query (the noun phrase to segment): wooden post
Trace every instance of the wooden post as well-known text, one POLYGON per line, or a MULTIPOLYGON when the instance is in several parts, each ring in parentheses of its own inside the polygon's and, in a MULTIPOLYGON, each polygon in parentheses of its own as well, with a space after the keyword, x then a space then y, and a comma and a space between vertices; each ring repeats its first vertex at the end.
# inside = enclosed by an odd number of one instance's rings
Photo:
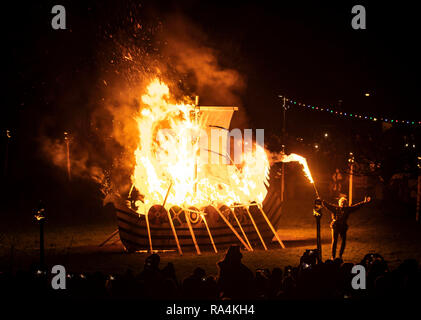
POLYGON ((254 220, 248 208, 246 207, 245 207, 249 216, 250 219, 258 235, 263 246, 265 250, 268 250, 266 245, 262 237, 254 220))
POLYGON ((40 269, 43 271, 45 271, 45 262, 44 243, 44 219, 42 219, 39 221, 40 233, 40 269))
POLYGON ((321 263, 322 261, 322 255, 321 234, 321 224, 322 210, 323 206, 321 198, 317 198, 314 203, 313 212, 313 216, 315 217, 316 221, 316 230, 317 248, 318 250, 317 263, 321 263))
POLYGON ((421 197, 421 174, 419 174, 418 176, 418 180, 417 197, 416 215, 416 222, 420 223, 420 215, 421 197))
POLYGON ((67 166, 68 180, 71 181, 71 170, 70 157, 70 153, 69 144, 70 140, 69 136, 67 132, 64 132, 65 139, 66 145, 66 150, 67 150, 66 154, 67 162, 67 166))
POLYGON ((283 249, 285 249, 285 247, 282 241, 279 236, 279 235, 276 231, 272 224, 263 210, 263 208, 258 204, 257 206, 262 214, 264 218, 268 224, 271 230, 274 234, 277 240, 283 249))
MULTIPOLYGON (((200 153, 200 148, 198 148, 195 155, 195 161, 194 174, 195 172, 194 181, 194 194, 196 197, 197 193, 198 175, 198 160, 200 153)), ((199 97, 197 94, 195 97, 194 117, 194 123, 197 127, 198 124, 200 108, 199 105, 199 97)), ((198 142, 199 144, 200 136, 198 136, 195 143, 197 146, 198 142)))
MULTIPOLYGON (((285 142, 286 128, 286 109, 287 111, 286 104, 286 99, 287 98, 283 97, 283 114, 282 137, 281 141, 282 147, 281 151, 285 154, 285 146, 286 140, 285 142)), ((282 204, 284 200, 285 184, 285 164, 283 161, 281 164, 281 200, 282 204)))
POLYGON ((353 196, 353 166, 354 166, 353 162, 351 162, 350 167, 349 184, 349 206, 353 205, 352 204, 353 196))
POLYGON ((250 251, 250 248, 248 246, 241 237, 235 229, 231 224, 221 212, 218 208, 215 207, 216 210, 222 219, 224 221, 237 237, 246 249, 250 251))
POLYGON ((8 152, 9 146, 9 141, 11 137, 10 132, 7 128, 6 133, 6 139, 5 152, 4 169, 4 175, 6 178, 8 171, 8 156, 9 150, 8 152))
POLYGON ((285 186, 284 188, 285 182, 284 183, 285 175, 285 164, 283 161, 281 164, 281 192, 280 199, 283 204, 284 200, 284 192, 285 186))
POLYGON ((232 210, 232 213, 242 233, 245 239, 246 240, 249 247, 250 251, 254 251, 249 241, 247 236, 240 223, 240 221, 239 221, 237 216, 236 215, 234 210, 232 210))
POLYGON ((316 219, 316 237, 317 241, 318 257, 319 263, 322 262, 322 253, 321 236, 321 215, 319 215, 315 217, 316 219))

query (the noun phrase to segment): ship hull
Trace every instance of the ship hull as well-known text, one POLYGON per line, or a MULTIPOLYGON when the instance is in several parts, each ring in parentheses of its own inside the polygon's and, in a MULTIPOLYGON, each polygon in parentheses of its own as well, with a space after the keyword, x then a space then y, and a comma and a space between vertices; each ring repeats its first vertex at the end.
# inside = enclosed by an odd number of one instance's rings
MULTIPOLYGON (((153 250, 178 250, 175 236, 169 220, 171 217, 180 246, 183 251, 195 251, 194 237, 201 251, 214 251, 209 231, 211 235, 217 249, 227 248, 231 245, 240 245, 249 244, 253 248, 263 248, 263 241, 268 247, 274 238, 274 234, 260 209, 256 206, 250 206, 248 212, 244 207, 230 208, 223 206, 218 209, 210 206, 197 211, 203 212, 210 231, 206 228, 206 223, 200 216, 195 214, 196 208, 190 208, 194 211, 185 210, 177 207, 170 208, 169 211, 160 206, 154 206, 148 215, 150 233, 153 250), (191 231, 186 220, 188 216, 191 223, 191 231), (225 220, 220 216, 224 214, 225 220), (242 238, 243 242, 238 237, 242 238)), ((149 236, 146 217, 138 214, 133 210, 124 205, 115 204, 120 239, 127 251, 131 252, 143 250, 150 250, 149 236)), ((263 204, 264 212, 271 223, 279 216, 280 202, 270 197, 263 204)))

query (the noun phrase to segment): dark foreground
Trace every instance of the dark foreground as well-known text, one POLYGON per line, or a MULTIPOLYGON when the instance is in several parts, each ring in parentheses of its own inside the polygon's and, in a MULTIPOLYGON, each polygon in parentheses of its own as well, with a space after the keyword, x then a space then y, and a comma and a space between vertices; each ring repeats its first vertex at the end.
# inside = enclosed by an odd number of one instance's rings
POLYGON ((394 297, 419 297, 420 280, 421 240, 420 226, 406 216, 386 215, 378 207, 372 206, 358 212, 351 218, 347 246, 343 260, 330 261, 330 240, 329 218, 326 214, 322 219, 323 255, 324 263, 303 267, 299 260, 305 250, 315 248, 315 233, 314 218, 303 211, 297 210, 295 215, 290 214, 282 219, 279 231, 287 249, 281 249, 275 242, 270 245, 271 249, 265 252, 256 242, 254 252, 243 252, 242 263, 251 271, 252 277, 248 277, 248 282, 243 279, 236 279, 241 283, 248 283, 247 287, 237 296, 223 292, 216 262, 223 260, 227 248, 219 248, 219 253, 205 252, 200 256, 188 251, 181 257, 175 252, 159 253, 161 262, 152 269, 144 265, 149 253, 126 254, 117 237, 104 246, 98 247, 115 229, 114 222, 80 226, 53 226, 46 224, 46 274, 38 272, 38 237, 36 224, 1 230, 1 291, 8 296, 19 295, 39 296, 43 294, 50 298, 126 298, 206 300, 237 298, 242 299, 316 299, 320 298, 341 299, 356 299, 394 297), (66 290, 58 291, 51 288, 51 267, 57 264, 64 265, 67 273, 66 290), (351 284, 353 264, 362 264, 367 268, 367 290, 353 290, 351 284), (364 257, 369 253, 377 253, 378 257, 370 256, 364 257))

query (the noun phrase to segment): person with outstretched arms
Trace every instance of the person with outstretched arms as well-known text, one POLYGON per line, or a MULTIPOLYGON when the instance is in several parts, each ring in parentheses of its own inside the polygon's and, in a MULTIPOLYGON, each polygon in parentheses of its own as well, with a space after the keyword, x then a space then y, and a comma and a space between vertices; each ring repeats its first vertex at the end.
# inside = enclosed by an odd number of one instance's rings
POLYGON ((348 204, 348 200, 343 195, 338 201, 338 205, 331 204, 323 200, 322 202, 324 207, 326 207, 331 213, 332 221, 330 226, 332 230, 332 259, 336 259, 336 249, 339 235, 341 238, 341 245, 339 253, 339 258, 343 259, 342 258, 345 249, 346 241, 346 236, 348 228, 347 222, 349 215, 353 212, 357 210, 367 203, 371 201, 371 197, 365 197, 364 201, 350 206, 348 204))

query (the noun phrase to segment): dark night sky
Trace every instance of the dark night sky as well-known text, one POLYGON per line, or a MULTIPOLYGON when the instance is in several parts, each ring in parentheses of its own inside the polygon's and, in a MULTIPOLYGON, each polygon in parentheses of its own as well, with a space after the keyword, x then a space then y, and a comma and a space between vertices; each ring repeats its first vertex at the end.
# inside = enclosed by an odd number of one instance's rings
MULTIPOLYGON (((208 46, 215 48, 220 55, 220 63, 230 68, 238 70, 247 81, 247 86, 241 97, 243 104, 258 126, 267 126, 266 116, 261 116, 265 112, 276 116, 279 109, 277 94, 282 93, 312 104, 334 103, 343 99, 343 109, 351 111, 369 111, 389 117, 417 119, 417 76, 419 65, 419 49, 416 44, 419 32, 415 8, 408 2, 396 5, 366 3, 367 15, 367 30, 357 30, 351 28, 351 7, 358 2, 335 3, 294 1, 260 2, 239 1, 227 4, 223 2, 173 1, 145 1, 139 21, 161 21, 165 24, 165 17, 174 12, 180 13, 188 18, 208 36, 208 46), (373 95, 367 99, 362 95, 367 91, 373 95)), ((119 23, 135 1, 87 1, 63 3, 67 9, 69 31, 53 31, 50 24, 52 2, 47 1, 42 4, 29 4, 3 13, 4 50, 10 55, 5 61, 7 73, 7 107, 3 106, 10 117, 14 117, 17 110, 46 108, 34 102, 44 95, 54 96, 61 90, 71 87, 74 78, 71 73, 77 70, 83 74, 82 78, 94 77, 99 67, 95 60, 102 37, 101 26, 119 23), (18 17, 7 12, 15 12, 18 17)), ((2 127, 7 126, 10 119, 2 120, 2 127)))
MULTIPOLYGON (((209 44, 220 52, 221 62, 243 73, 249 83, 245 94, 271 96, 279 92, 316 103, 328 103, 342 99, 352 109, 366 108, 392 115, 416 118, 414 107, 417 95, 415 76, 418 70, 419 49, 416 44, 419 32, 415 7, 408 3, 391 6, 386 4, 367 4, 367 29, 358 31, 351 28, 351 8, 354 2, 335 4, 324 2, 253 2, 243 1, 227 4, 223 2, 171 1, 145 1, 143 14, 148 21, 163 21, 170 12, 179 12, 194 22, 208 36, 209 44), (373 101, 362 107, 359 99, 365 91, 373 92, 373 101), (154 17, 146 16, 153 11, 154 17)), ((31 4, 3 12, 4 49, 10 56, 5 62, 7 71, 10 75, 9 87, 14 94, 10 102, 15 105, 25 99, 24 94, 32 94, 30 88, 44 76, 46 81, 62 74, 68 64, 90 63, 95 57, 95 51, 101 39, 100 27, 109 23, 119 23, 119 18, 124 19, 125 1, 87 1, 63 3, 68 11, 68 26, 72 31, 53 31, 50 26, 50 4, 47 0, 42 4, 31 4), (15 88, 22 85, 27 86, 24 91, 15 88)))
MULTIPOLYGON (((165 27, 167 18, 175 13, 185 17, 206 35, 206 45, 215 49, 221 66, 237 70, 245 79, 246 87, 240 94, 241 103, 248 115, 253 127, 264 128, 271 132, 280 132, 281 116, 279 93, 310 104, 336 104, 338 100, 343 100, 342 110, 395 118, 421 120, 419 109, 418 79, 420 50, 418 46, 420 26, 417 11, 413 2, 408 1, 391 4, 362 1, 280 1, 272 2, 250 1, 139 1, 143 5, 136 19, 146 25, 155 25, 159 22, 165 27), (351 7, 357 4, 365 5, 367 12, 367 30, 353 30, 351 26, 351 7), (364 92, 371 92, 371 97, 365 97, 364 92)), ((2 144, 5 129, 10 127, 20 146, 15 149, 16 166, 23 168, 30 157, 39 158, 36 139, 41 127, 47 123, 56 129, 49 133, 55 136, 73 125, 72 121, 89 118, 94 88, 92 84, 99 80, 102 64, 98 57, 105 41, 104 29, 124 26, 131 8, 136 6, 137 1, 45 1, 39 2, 18 3, 2 12, 2 51, 6 53, 3 63, 6 72, 1 116, 2 144), (52 6, 59 3, 66 7, 68 29, 55 31, 50 26, 52 6)), ((325 115, 292 109, 288 113, 288 129, 294 134, 314 134, 315 127, 333 126, 339 130, 362 130, 373 127, 372 123, 339 119, 325 115)), ((224 101, 209 99, 202 104, 223 104, 224 101)))

